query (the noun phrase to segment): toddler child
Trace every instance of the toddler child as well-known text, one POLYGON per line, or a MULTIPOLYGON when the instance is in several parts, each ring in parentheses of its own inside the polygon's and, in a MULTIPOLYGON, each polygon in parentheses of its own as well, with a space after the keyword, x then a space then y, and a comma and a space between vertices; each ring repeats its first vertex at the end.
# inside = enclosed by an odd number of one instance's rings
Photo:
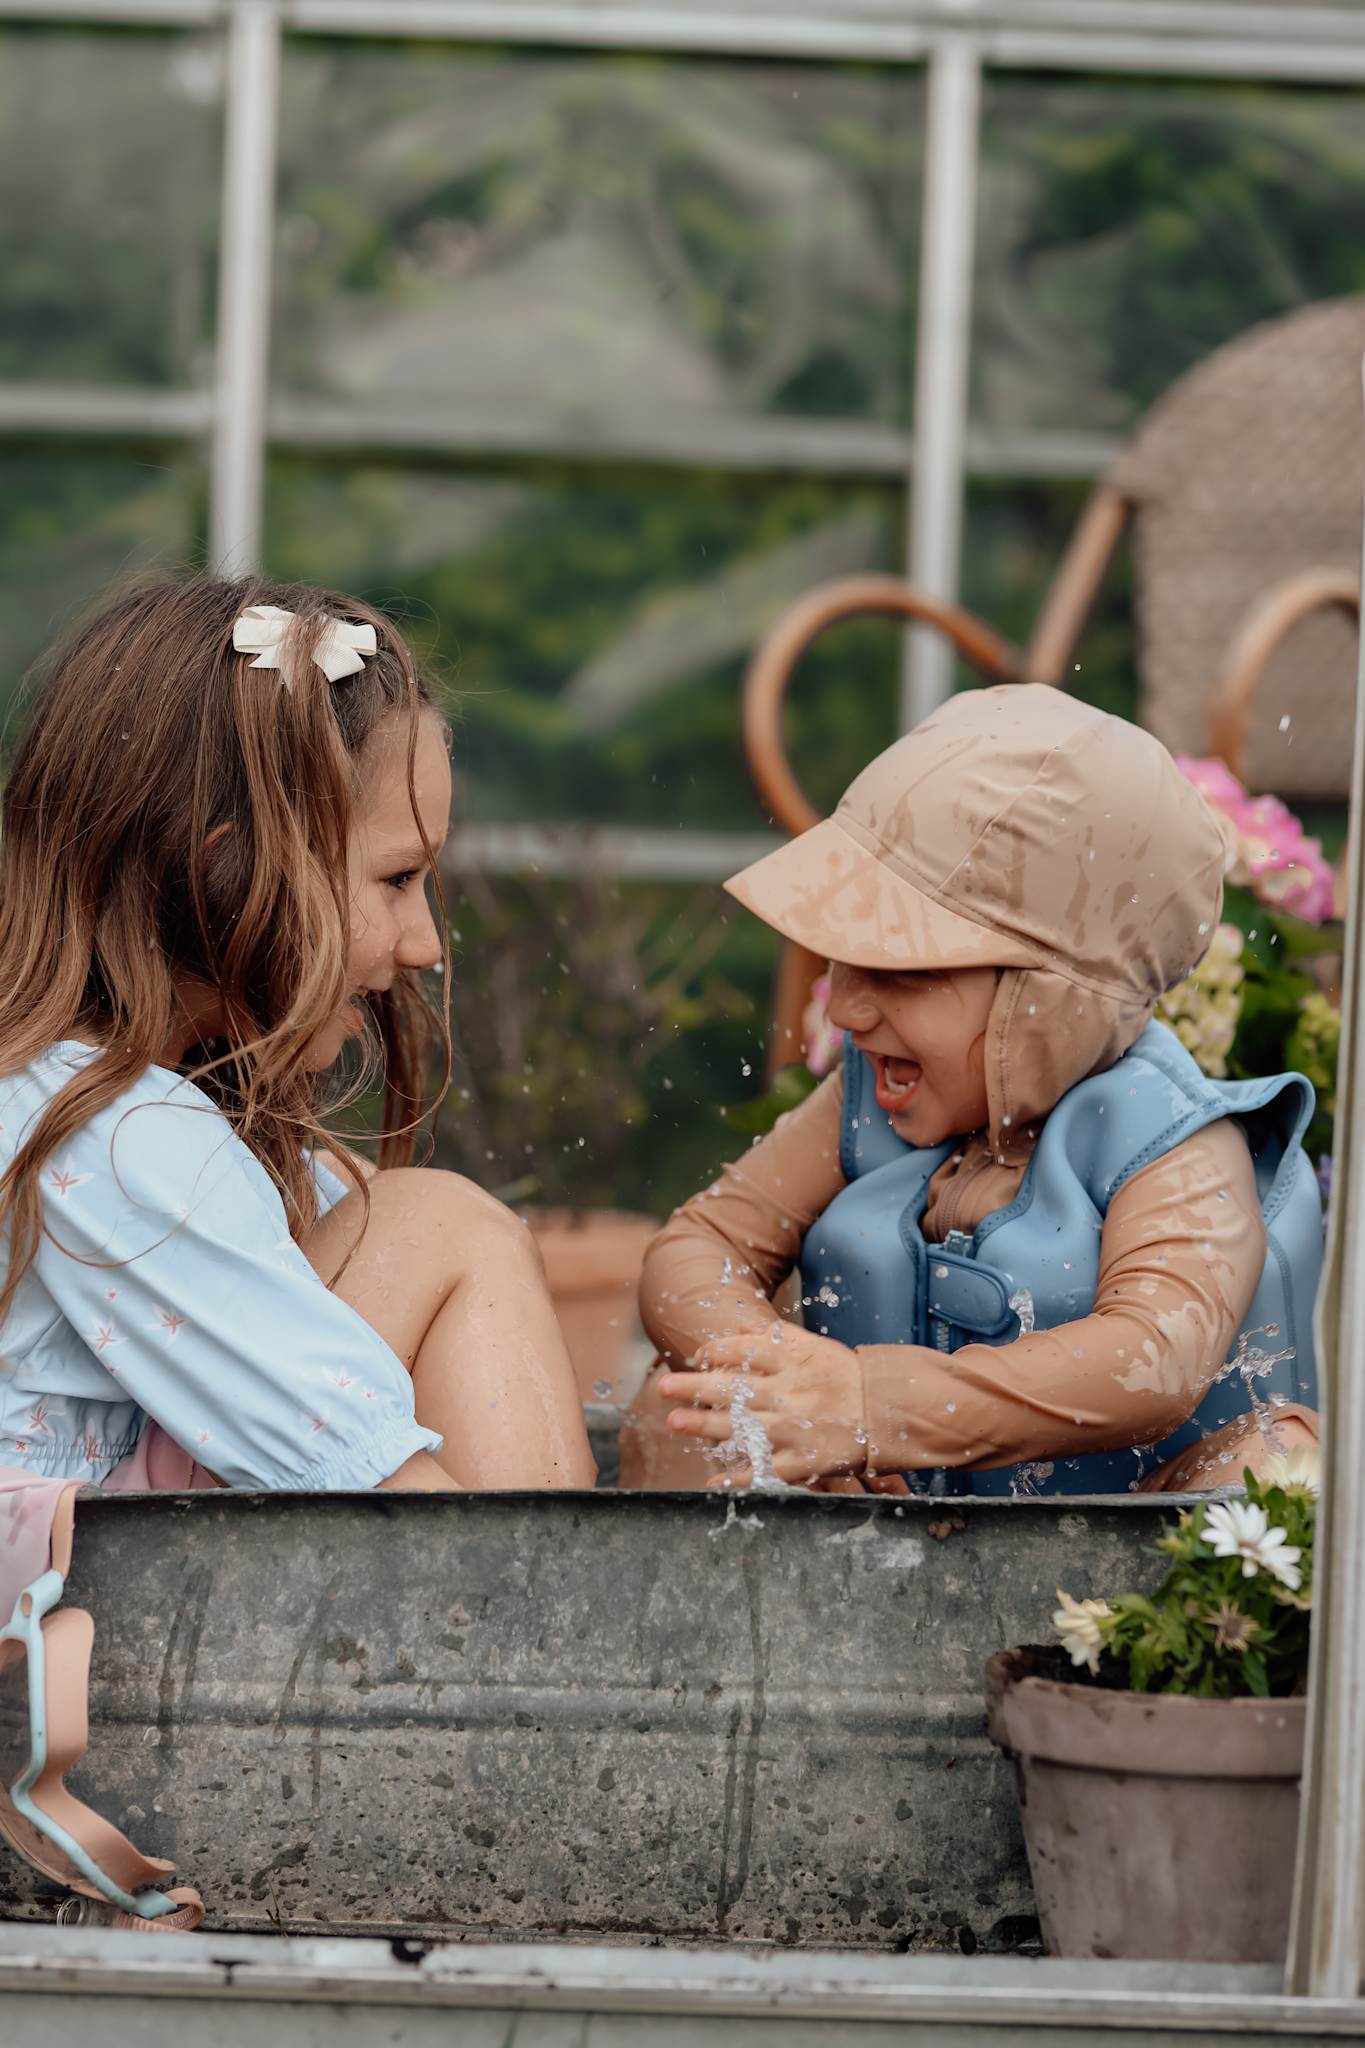
POLYGON ((1155 738, 1045 686, 1004 686, 961 693, 870 765, 827 820, 733 879, 730 892, 784 935, 832 962, 830 1020, 846 1033, 843 1066, 708 1189, 678 1210, 649 1250, 641 1284, 641 1313, 665 1364, 637 1398, 624 1448, 628 1480, 646 1486, 748 1483, 754 1477, 811 1483, 839 1475, 942 1492, 1109 1492, 1143 1484, 1171 1488, 1239 1483, 1243 1466, 1315 1436, 1311 1318, 1323 1237, 1314 1175, 1299 1143, 1313 1107, 1311 1086, 1296 1074, 1227 1085, 1208 1080, 1152 1010, 1205 952, 1220 911, 1225 846, 1214 818, 1155 738), (798 1267, 803 1326, 781 1319, 772 1297, 798 1267))

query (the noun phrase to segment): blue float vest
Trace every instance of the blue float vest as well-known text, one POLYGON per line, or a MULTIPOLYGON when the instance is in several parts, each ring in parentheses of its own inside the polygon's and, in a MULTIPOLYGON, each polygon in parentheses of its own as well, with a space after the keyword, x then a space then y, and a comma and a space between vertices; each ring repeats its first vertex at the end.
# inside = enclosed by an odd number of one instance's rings
MULTIPOLYGON (((1321 1206, 1314 1173, 1300 1143, 1315 1104, 1310 1082, 1295 1073, 1235 1084, 1209 1081, 1172 1033, 1153 1021, 1118 1063, 1067 1092, 1047 1117, 1014 1202, 986 1217, 973 1233, 954 1232, 941 1244, 926 1244, 920 1229, 932 1176, 951 1154, 952 1142, 924 1150, 900 1140, 877 1101, 870 1063, 846 1042, 840 1160, 848 1184, 809 1229, 801 1251, 805 1324, 849 1345, 898 1343, 933 1346, 950 1354, 967 1343, 1007 1344, 1018 1338, 1030 1296, 1034 1328, 1047 1330, 1089 1315, 1096 1296, 1103 1224, 1110 1199, 1130 1177, 1218 1118, 1236 1116, 1250 1143, 1268 1240, 1263 1276, 1242 1328, 1260 1352, 1294 1352, 1255 1382, 1256 1396, 1316 1404, 1312 1314, 1322 1259, 1321 1206)), ((930 1491, 998 1495, 1021 1491, 1063 1494, 1127 1491, 1145 1465, 1130 1449, 985 1471, 907 1475, 930 1491)), ((1250 1408, 1250 1394, 1240 1373, 1215 1383, 1190 1420, 1156 1448, 1150 1463, 1163 1461, 1250 1408)))

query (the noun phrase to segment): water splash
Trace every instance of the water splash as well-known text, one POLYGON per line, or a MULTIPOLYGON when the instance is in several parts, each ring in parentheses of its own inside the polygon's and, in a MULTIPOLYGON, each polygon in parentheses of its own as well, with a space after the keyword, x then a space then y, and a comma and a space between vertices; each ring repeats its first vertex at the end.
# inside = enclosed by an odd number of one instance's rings
POLYGON ((790 1486, 776 1474, 773 1461, 773 1447, 764 1423, 752 1410, 754 1390, 751 1380, 739 1376, 733 1386, 729 1404, 730 1438, 707 1453, 708 1458, 726 1468, 748 1463, 751 1475, 748 1491, 759 1493, 782 1493, 802 1490, 790 1486))
MULTIPOLYGON (((1278 1364, 1293 1360, 1297 1355, 1293 1346, 1277 1352, 1267 1352, 1253 1342, 1258 1337, 1277 1338, 1281 1333, 1278 1326, 1273 1324, 1239 1334, 1234 1354, 1223 1366, 1215 1378, 1215 1386, 1235 1375, 1240 1376, 1259 1431, 1268 1448, 1274 1453, 1285 1455, 1288 1447, 1274 1428, 1274 1408, 1285 1405, 1285 1396, 1263 1397, 1256 1383, 1268 1378, 1278 1364)), ((1229 1451, 1219 1462, 1230 1462, 1235 1454, 1229 1451)))
POLYGON ((1019 1288, 1009 1299, 1008 1305, 1019 1321, 1019 1336, 1024 1336, 1035 1332, 1035 1304, 1031 1294, 1026 1288, 1019 1288))
POLYGON ((1011 1478, 1011 1498, 1038 1497, 1042 1487, 1054 1474, 1056 1468, 1054 1461, 1041 1460, 1023 1463, 1014 1468, 1011 1478))
POLYGON ((760 1529, 765 1525, 757 1514, 742 1516, 738 1513, 737 1498, 733 1493, 727 1497, 726 1514, 723 1522, 713 1527, 708 1533, 711 1538, 721 1536, 733 1528, 739 1530, 760 1529))

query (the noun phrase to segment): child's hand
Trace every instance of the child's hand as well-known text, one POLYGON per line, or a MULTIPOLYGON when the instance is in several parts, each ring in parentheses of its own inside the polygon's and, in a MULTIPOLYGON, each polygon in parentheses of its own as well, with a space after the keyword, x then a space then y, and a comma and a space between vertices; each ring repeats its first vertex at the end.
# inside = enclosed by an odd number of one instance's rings
MULTIPOLYGON (((840 1343, 780 1321, 758 1323, 701 1345, 692 1363, 696 1371, 664 1373, 658 1385, 662 1396, 692 1405, 670 1411, 669 1425, 680 1433, 719 1444, 731 1439, 731 1402, 737 1388, 742 1388, 746 1412, 764 1428, 773 1451, 773 1471, 789 1484, 863 1469, 868 1461, 861 1371, 856 1352, 840 1343)), ((747 1464, 735 1466, 708 1484, 713 1488, 750 1485, 753 1473, 747 1464)))

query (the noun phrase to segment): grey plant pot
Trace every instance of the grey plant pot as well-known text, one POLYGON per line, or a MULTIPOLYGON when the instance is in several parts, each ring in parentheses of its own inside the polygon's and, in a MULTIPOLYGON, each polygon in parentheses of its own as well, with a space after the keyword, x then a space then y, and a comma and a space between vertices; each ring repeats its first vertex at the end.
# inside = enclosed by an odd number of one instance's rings
POLYGON ((1306 1702, 1301 1699, 1215 1701, 1107 1690, 1038 1676, 1037 1652, 1017 1648, 994 1654, 985 1665, 990 1738, 1015 1762, 1023 1827, 1044 1940, 1050 1954, 1075 1958, 1150 1958, 1220 1961, 1281 1961, 1286 1949, 1297 1832, 1306 1702))

